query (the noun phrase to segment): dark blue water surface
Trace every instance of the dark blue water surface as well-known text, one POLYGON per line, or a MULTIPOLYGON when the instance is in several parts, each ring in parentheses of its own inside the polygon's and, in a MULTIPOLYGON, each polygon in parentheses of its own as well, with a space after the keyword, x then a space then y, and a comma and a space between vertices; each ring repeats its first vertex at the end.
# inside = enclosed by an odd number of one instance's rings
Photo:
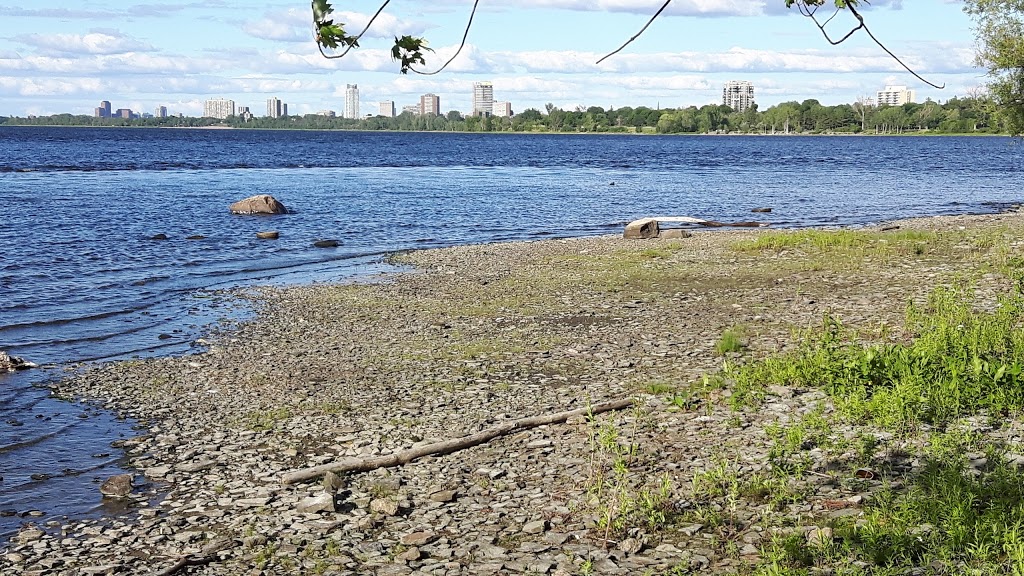
MULTIPOLYGON (((673 137, 60 128, 0 127, 0 348, 44 365, 188 351, 203 327, 235 310, 214 295, 218 289, 252 284, 333 281, 374 270, 383 254, 398 250, 508 240, 618 233, 627 221, 648 215, 685 215, 724 221, 763 219, 778 227, 865 224, 908 216, 994 211, 1021 201, 1023 149, 1007 138, 907 137, 673 137), (235 200, 261 193, 272 194, 292 211, 285 216, 231 216, 226 207, 235 200), (312 247, 317 239, 338 239, 342 245, 328 250, 312 247), (279 230, 279 241, 256 240, 256 231, 279 230), (750 214, 751 207, 772 206, 772 214, 750 214)), ((0 511, 18 511, 18 516, 0 516, 0 535, 25 520, 19 515, 36 508, 47 516, 84 513, 99 504, 93 479, 116 471, 116 456, 92 458, 111 451, 109 442, 131 431, 108 414, 53 400, 33 384, 59 374, 53 370, 0 378, 0 511), (54 477, 39 481, 30 477, 41 472, 54 477)))

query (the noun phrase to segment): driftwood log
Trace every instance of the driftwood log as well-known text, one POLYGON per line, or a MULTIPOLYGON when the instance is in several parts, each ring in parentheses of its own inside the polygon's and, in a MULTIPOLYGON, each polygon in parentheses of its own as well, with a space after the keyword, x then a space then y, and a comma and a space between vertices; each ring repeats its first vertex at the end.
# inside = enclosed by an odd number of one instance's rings
POLYGON ((312 480, 329 472, 338 473, 371 471, 380 468, 400 466, 425 456, 449 454, 470 447, 485 443, 495 438, 517 431, 549 424, 564 422, 573 417, 595 414, 627 408, 633 404, 631 397, 607 402, 575 410, 531 417, 503 423, 499 425, 467 436, 424 445, 388 455, 368 458, 346 458, 330 463, 298 470, 285 474, 282 478, 282 483, 287 485, 312 480))

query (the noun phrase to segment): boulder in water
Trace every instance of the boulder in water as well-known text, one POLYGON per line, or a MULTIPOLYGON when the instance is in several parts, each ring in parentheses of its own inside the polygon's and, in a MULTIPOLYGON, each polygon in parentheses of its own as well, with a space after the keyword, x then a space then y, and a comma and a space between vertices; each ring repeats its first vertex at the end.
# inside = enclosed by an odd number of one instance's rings
POLYGON ((229 206, 230 213, 247 215, 256 214, 286 214, 288 211, 286 207, 276 199, 269 195, 264 194, 254 196, 235 202, 229 206))
POLYGON ((21 370, 38 367, 37 365, 22 358, 8 355, 8 354, 0 350, 0 372, 21 370))
POLYGON ((262 231, 255 234, 258 239, 279 239, 279 231, 262 231))
POLYGON ((336 240, 319 240, 315 241, 313 245, 318 248, 330 248, 339 246, 340 243, 336 240))
POLYGON ((102 483, 99 489, 101 493, 105 496, 120 498, 128 496, 132 492, 134 476, 131 474, 121 474, 110 477, 102 483))

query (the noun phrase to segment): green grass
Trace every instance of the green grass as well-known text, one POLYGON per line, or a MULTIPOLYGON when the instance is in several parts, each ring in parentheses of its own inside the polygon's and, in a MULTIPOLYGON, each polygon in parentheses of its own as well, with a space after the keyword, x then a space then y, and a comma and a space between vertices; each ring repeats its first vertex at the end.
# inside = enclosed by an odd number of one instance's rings
MULTIPOLYGON (((839 463, 837 478, 850 477, 857 466, 872 466, 883 479, 882 489, 873 493, 860 517, 818 520, 833 531, 829 540, 809 544, 802 533, 777 535, 767 547, 755 574, 810 574, 814 568, 843 566, 848 574, 897 575, 925 566, 924 574, 1024 574, 1024 478, 1005 454, 1021 452, 1024 447, 981 435, 964 424, 966 418, 998 424, 1024 411, 1024 300, 1019 289, 999 296, 994 306, 980 307, 973 291, 962 283, 936 288, 924 304, 907 306, 905 332, 898 341, 865 342, 833 316, 826 316, 820 329, 805 333, 797 350, 741 366, 727 364, 717 378, 720 386, 733 388, 730 401, 736 409, 757 406, 770 384, 825 391, 835 413, 826 415, 821 407, 787 423, 769 425, 771 475, 763 477, 769 494, 784 480, 800 480, 812 472, 823 477, 809 451, 820 450, 830 467, 839 463), (897 445, 919 463, 909 471, 894 472, 890 462, 876 453, 879 443, 871 429, 887 429, 897 445), (858 433, 844 436, 836 427, 840 424, 858 433)), ((738 498, 742 481, 722 468, 695 479, 695 493, 738 498)))
POLYGON ((742 338, 742 329, 735 326, 724 331, 715 346, 715 350, 718 354, 723 356, 729 353, 735 353, 742 352, 746 347, 742 338))
POLYGON ((822 388, 833 398, 841 412, 852 421, 872 422, 893 430, 917 422, 943 426, 959 417, 982 412, 995 416, 1024 410, 1024 332, 1019 328, 1024 301, 1018 293, 1000 297, 994 311, 975 310, 971 291, 961 285, 935 289, 924 306, 909 306, 907 313, 907 328, 913 339, 905 343, 862 344, 834 317, 826 316, 821 330, 804 336, 802 345, 796 352, 771 358, 730 371, 720 377, 736 381, 732 401, 737 406, 756 403, 767 384, 822 388))
POLYGON ((794 232, 786 231, 761 233, 755 238, 734 243, 733 248, 738 251, 748 252, 769 251, 780 252, 785 250, 808 249, 835 251, 856 249, 863 252, 888 252, 897 251, 921 254, 925 251, 923 247, 940 239, 935 232, 913 231, 873 232, 854 230, 803 230, 794 232))

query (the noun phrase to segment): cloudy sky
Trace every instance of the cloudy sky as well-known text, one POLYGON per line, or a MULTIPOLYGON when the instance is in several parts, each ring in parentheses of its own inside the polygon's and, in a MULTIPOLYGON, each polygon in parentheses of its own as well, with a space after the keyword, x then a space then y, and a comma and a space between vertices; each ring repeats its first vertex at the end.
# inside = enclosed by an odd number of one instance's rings
MULTIPOLYGON (((568 109, 578 106, 645 106, 675 107, 720 102, 723 82, 747 79, 755 84, 756 100, 762 109, 782 101, 815 98, 828 105, 849 102, 894 83, 916 89, 919 101, 969 94, 985 81, 982 72, 974 67, 971 23, 956 0, 876 0, 862 11, 874 34, 924 78, 946 87, 937 91, 911 76, 861 32, 839 46, 830 46, 812 21, 784 8, 784 0, 675 0, 639 39, 600 65, 595 62, 636 33, 661 4, 658 0, 482 0, 463 53, 438 76, 401 75, 389 53, 395 35, 424 35, 436 52, 428 56, 427 71, 432 71, 451 56, 461 39, 472 2, 464 0, 392 1, 361 42, 361 48, 340 59, 324 60, 311 39, 308 1, 250 2, 239 0, 164 0, 160 2, 105 0, 0 1, 0 115, 90 114, 100 100, 146 113, 163 104, 172 112, 200 116, 203 100, 224 96, 262 116, 271 95, 288 102, 291 114, 344 109, 345 84, 359 85, 362 114, 376 112, 378 100, 394 100, 399 109, 429 92, 440 95, 442 111, 470 109, 472 82, 493 81, 495 99, 511 101, 515 112, 549 103, 568 109)), ((378 2, 334 2, 338 20, 349 23, 348 32, 356 32, 379 6, 378 2)), ((843 36, 854 22, 848 13, 840 13, 826 27, 835 36, 843 36)), ((832 13, 823 8, 819 14, 824 21, 832 13)))

